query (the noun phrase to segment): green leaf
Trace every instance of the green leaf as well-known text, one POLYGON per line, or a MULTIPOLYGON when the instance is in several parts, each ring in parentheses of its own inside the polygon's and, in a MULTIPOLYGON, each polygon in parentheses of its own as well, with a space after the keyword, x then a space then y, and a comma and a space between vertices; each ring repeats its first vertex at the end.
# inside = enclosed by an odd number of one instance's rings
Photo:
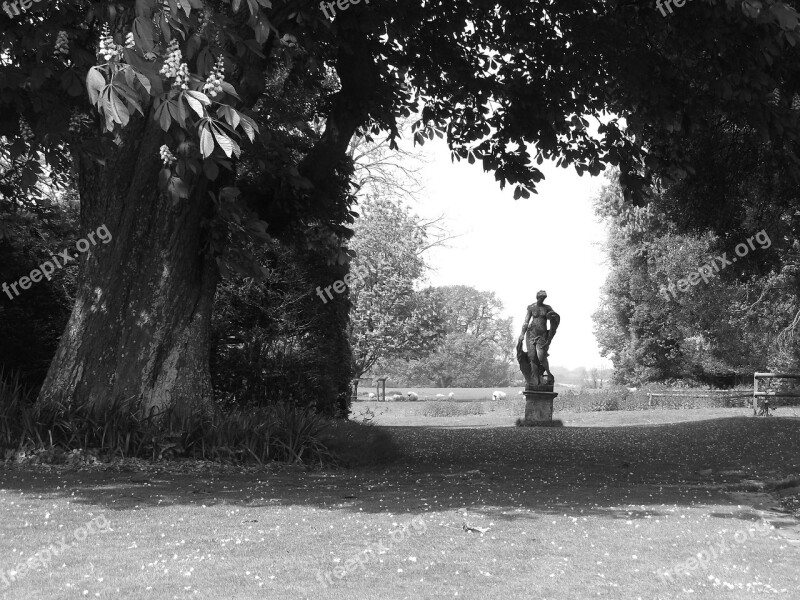
POLYGON ((185 181, 177 177, 171 177, 169 184, 169 190, 171 194, 173 193, 180 198, 185 199, 189 197, 189 188, 185 181))
POLYGON ((169 100, 171 101, 166 102, 167 110, 172 120, 177 122, 182 125, 180 118, 180 111, 178 110, 179 102, 173 100, 169 100))
POLYGON ((206 47, 199 51, 197 62, 197 68, 198 72, 201 76, 206 77, 213 67, 215 62, 214 55, 208 47, 206 47))
POLYGON ((125 105, 120 98, 114 91, 113 86, 109 95, 114 121, 125 127, 129 121, 130 113, 125 105))
POLYGON ((240 100, 241 99, 236 92, 234 87, 229 83, 224 81, 220 84, 224 92, 240 100))
POLYGON ((135 9, 136 16, 148 18, 152 17, 153 11, 156 5, 157 0, 136 0, 135 9))
POLYGON ((199 94, 198 92, 194 92, 190 90, 186 90, 181 95, 186 101, 193 110, 197 113, 200 118, 206 117, 206 115, 203 103, 197 98, 192 94, 199 94))
POLYGON ((169 24, 167 20, 164 12, 162 10, 159 21, 162 36, 168 44, 171 40, 171 30, 169 24))
POLYGON ((98 100, 101 90, 105 89, 106 83, 105 77, 101 73, 98 67, 95 66, 90 69, 87 74, 86 83, 92 105, 97 105, 98 100))
POLYGON ((241 125, 251 142, 253 142, 255 137, 255 133, 258 132, 260 133, 257 125, 252 119, 243 114, 238 113, 240 117, 241 121, 241 125))
POLYGON ((227 105, 221 105, 217 111, 217 115, 225 118, 226 122, 234 129, 239 125, 240 119, 238 111, 227 105))
POLYGON ((176 104, 176 114, 173 118, 180 124, 180 126, 185 128, 185 123, 188 115, 187 115, 184 104, 181 100, 182 93, 178 98, 176 104))
POLYGON ((155 30, 151 20, 141 17, 137 17, 133 23, 132 31, 133 33, 135 42, 138 48, 145 52, 151 52, 154 50, 155 30))
POLYGON ((206 122, 200 125, 200 147, 202 158, 207 158, 212 155, 214 148, 214 140, 206 122))
POLYGON ((167 108, 168 103, 165 102, 157 109, 156 114, 160 125, 163 131, 168 131, 171 125, 172 121, 171 117, 167 108))
POLYGON ((211 126, 215 139, 227 157, 231 157, 234 147, 234 142, 225 133, 222 129, 212 122, 211 126))
POLYGON ((191 90, 186 90, 184 93, 188 96, 193 98, 199 101, 205 106, 211 105, 211 101, 204 93, 200 92, 191 90))
POLYGON ((782 2, 780 2, 773 5, 769 9, 777 19, 782 28, 788 31, 794 30, 798 24, 798 13, 791 7, 782 2))

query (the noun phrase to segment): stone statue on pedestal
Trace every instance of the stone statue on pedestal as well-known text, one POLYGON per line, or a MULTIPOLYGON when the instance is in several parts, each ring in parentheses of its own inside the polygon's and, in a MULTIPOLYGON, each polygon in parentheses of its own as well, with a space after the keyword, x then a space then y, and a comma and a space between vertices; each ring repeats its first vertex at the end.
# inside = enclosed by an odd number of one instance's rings
POLYGON ((537 302, 528 306, 525 319, 517 346, 517 355, 523 375, 528 385, 543 385, 552 384, 554 379, 549 369, 548 350, 560 322, 560 316, 548 305, 543 303, 547 295, 543 290, 536 293, 537 302), (522 342, 524 338, 527 346, 527 366, 523 366, 522 342), (548 320, 550 324, 550 329, 547 328, 548 320))

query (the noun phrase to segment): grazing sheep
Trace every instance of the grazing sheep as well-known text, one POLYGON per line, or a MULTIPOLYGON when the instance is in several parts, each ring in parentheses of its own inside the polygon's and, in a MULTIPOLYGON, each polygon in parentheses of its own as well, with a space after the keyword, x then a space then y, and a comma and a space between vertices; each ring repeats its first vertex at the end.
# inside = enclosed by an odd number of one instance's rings
POLYGON ((417 394, 413 392, 409 392, 407 395, 408 399, 408 401, 418 401, 418 396, 417 394))
POLYGON ((506 393, 501 391, 495 391, 492 395, 492 399, 496 401, 497 400, 502 400, 506 399, 506 393))
POLYGON ((519 390, 518 393, 518 395, 524 395, 524 394, 523 390, 519 390))
POLYGON ((444 399, 445 397, 445 395, 443 394, 436 394, 436 399, 444 399))
POLYGON ((397 401, 402 401, 404 398, 401 394, 397 393, 396 393, 391 397, 392 401, 399 402, 397 401))
POLYGON ((453 399, 455 398, 455 394, 451 392, 451 393, 448 394, 448 398, 452 400, 453 399))
POLYGON ((370 392, 368 395, 368 398, 371 400, 375 399, 375 393, 370 392))

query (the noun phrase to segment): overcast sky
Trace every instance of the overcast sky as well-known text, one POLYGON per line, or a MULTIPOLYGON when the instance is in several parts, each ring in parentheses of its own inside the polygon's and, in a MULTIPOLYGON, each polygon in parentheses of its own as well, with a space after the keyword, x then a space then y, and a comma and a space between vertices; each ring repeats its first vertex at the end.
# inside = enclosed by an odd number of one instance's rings
POLYGON ((600 246, 606 236, 604 228, 594 216, 591 203, 604 182, 603 177, 578 176, 573 169, 563 169, 546 162, 541 166, 546 178, 538 187, 539 194, 527 199, 514 200, 511 185, 501 191, 492 173, 484 173, 479 163, 451 163, 449 152, 443 141, 427 142, 424 149, 432 160, 423 170, 424 189, 420 202, 410 205, 421 216, 431 218, 444 213, 447 230, 462 236, 448 243, 449 247, 431 250, 426 259, 432 268, 427 283, 431 285, 469 285, 481 290, 493 290, 503 302, 506 314, 514 318, 515 335, 519 333, 527 306, 535 301, 536 291, 544 288, 548 294, 547 302, 561 317, 561 323, 550 351, 552 365, 573 368, 579 366, 610 366, 609 362, 601 358, 593 333, 592 313, 597 309, 600 289, 608 273, 600 246))

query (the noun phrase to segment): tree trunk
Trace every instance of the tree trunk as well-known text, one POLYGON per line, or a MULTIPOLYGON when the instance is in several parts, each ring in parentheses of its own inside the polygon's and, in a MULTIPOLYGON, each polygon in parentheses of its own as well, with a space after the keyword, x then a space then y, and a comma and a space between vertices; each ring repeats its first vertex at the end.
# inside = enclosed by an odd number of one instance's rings
POLYGON ((99 408, 120 401, 141 402, 142 408, 173 408, 182 415, 212 401, 209 362, 209 328, 212 305, 218 274, 215 261, 203 255, 201 219, 210 215, 212 206, 205 187, 201 184, 191 198, 174 203, 158 190, 159 150, 163 137, 159 125, 149 116, 132 120, 119 136, 121 143, 102 166, 80 158, 81 234, 84 239, 104 224, 114 238, 106 244, 99 241, 81 256, 75 305, 39 396, 39 404, 86 404, 99 408))

